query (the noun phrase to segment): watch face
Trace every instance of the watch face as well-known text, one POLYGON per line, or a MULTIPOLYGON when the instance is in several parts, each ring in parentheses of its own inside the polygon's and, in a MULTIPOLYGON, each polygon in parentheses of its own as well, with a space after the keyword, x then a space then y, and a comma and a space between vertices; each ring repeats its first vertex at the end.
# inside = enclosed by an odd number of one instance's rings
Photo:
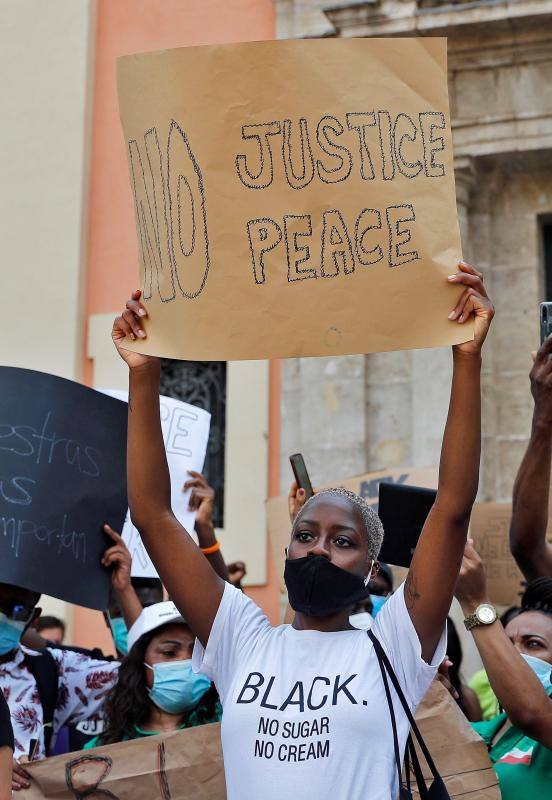
POLYGON ((493 622, 496 618, 496 612, 494 608, 490 605, 484 604, 479 607, 476 612, 476 617, 484 624, 489 624, 493 622))

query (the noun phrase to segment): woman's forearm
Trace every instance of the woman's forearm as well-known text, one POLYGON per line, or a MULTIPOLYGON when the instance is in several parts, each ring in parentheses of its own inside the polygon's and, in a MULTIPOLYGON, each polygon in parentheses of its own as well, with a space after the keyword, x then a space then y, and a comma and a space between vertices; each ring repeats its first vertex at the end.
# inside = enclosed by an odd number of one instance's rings
POLYGON ((512 516, 510 531, 510 545, 512 553, 524 575, 529 580, 548 574, 552 565, 552 550, 546 540, 549 510, 549 496, 552 444, 552 430, 550 425, 541 423, 535 414, 530 440, 515 481, 513 493, 512 516))
POLYGON ((457 522, 468 521, 478 488, 481 445, 481 388, 480 384, 481 362, 480 354, 466 355, 454 349, 453 354, 453 374, 450 403, 441 452, 437 504, 441 512, 457 522))
POLYGON ((149 522, 171 512, 171 492, 170 479, 161 427, 159 404, 159 362, 152 361, 143 366, 129 371, 129 400, 127 454, 128 497, 132 521, 140 529, 147 527, 149 522))
POLYGON ((139 531, 149 554, 169 594, 197 637, 206 646, 224 589, 224 583, 211 567, 191 537, 173 514, 171 504, 171 485, 160 421, 159 392, 160 363, 156 358, 127 351, 123 346, 125 337, 132 335, 145 338, 141 319, 148 314, 140 299, 141 293, 138 289, 133 294, 121 316, 115 319, 112 331, 113 342, 130 371, 127 458, 127 474, 129 505, 132 519, 139 531))
POLYGON ((437 499, 429 514, 414 554, 405 585, 405 602, 422 644, 422 656, 427 661, 433 658, 451 603, 466 538, 470 513, 477 489, 480 452, 480 367, 481 363, 479 355, 461 355, 455 354, 450 404, 442 448, 437 499))
MULTIPOLYGON (((209 549, 218 544, 214 527, 212 524, 196 524, 196 531, 198 538, 198 542, 199 546, 202 550, 209 549)), ((228 581, 229 577, 227 566, 220 548, 214 552, 208 553, 203 553, 214 570, 223 580, 228 581)))
POLYGON ((10 747, 0 747, 0 800, 11 800, 12 796, 11 785, 12 787, 12 774, 13 752, 10 747))

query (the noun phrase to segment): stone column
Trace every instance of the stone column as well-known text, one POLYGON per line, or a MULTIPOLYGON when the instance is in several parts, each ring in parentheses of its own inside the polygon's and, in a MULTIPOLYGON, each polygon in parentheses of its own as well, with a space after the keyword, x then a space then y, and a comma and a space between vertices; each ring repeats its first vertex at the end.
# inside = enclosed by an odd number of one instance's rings
POLYGON ((366 472, 365 441, 366 436, 365 421, 365 356, 288 359, 282 361, 281 411, 282 415, 281 438, 281 483, 283 492, 293 479, 289 463, 289 454, 302 451, 314 485, 366 472))

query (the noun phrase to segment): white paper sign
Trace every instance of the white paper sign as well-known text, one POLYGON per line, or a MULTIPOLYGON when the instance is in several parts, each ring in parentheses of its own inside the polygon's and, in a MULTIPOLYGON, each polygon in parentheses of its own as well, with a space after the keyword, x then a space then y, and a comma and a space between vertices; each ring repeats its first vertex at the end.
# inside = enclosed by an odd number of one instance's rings
MULTIPOLYGON (((210 413, 200 408, 169 397, 160 396, 161 423, 171 481, 171 498, 173 513, 190 534, 194 535, 195 512, 188 509, 190 491, 184 493, 181 488, 188 478, 188 470, 202 472, 204 464, 209 434, 211 417, 210 413)), ((157 577, 157 573, 142 542, 140 535, 130 520, 130 514, 128 511, 122 533, 123 538, 132 555, 132 576, 137 577, 157 577)), ((121 390, 106 390, 101 391, 118 399, 128 402, 128 392, 121 390)))

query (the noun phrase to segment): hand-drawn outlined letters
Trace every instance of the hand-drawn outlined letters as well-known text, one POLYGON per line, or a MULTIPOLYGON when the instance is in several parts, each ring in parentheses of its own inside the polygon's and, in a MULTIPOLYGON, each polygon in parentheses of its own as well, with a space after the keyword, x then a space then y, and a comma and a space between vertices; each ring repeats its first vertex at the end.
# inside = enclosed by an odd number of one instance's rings
POLYGON ((128 142, 131 179, 135 202, 135 211, 141 252, 143 296, 146 300, 151 298, 154 288, 162 302, 171 302, 178 294, 190 300, 200 295, 208 278, 210 260, 204 183, 202 174, 185 132, 175 120, 170 121, 165 153, 161 149, 157 130, 154 126, 145 132, 142 150, 136 138, 128 142))
POLYGON ((458 290, 446 280, 462 257, 457 213, 447 77, 446 39, 437 37, 387 38, 267 41, 179 48, 121 57, 117 67, 119 99, 133 191, 144 294, 148 309, 143 340, 124 340, 130 350, 168 358, 247 360, 335 355, 457 344, 473 337, 473 320, 461 326, 448 319, 458 290), (422 303, 429 293, 434 302, 422 303))
MULTIPOLYGON (((403 111, 393 115, 387 110, 364 110, 345 113, 345 124, 335 115, 327 114, 319 119, 315 129, 305 117, 242 125, 241 139, 248 154, 240 153, 235 158, 237 176, 244 187, 257 190, 270 189, 279 174, 293 190, 300 191, 316 180, 329 185, 347 181, 355 168, 363 182, 392 181, 403 177, 413 182, 418 176, 435 178, 446 176, 445 164, 438 159, 445 147, 444 138, 435 133, 447 127, 443 112, 420 112, 416 119, 403 111), (373 128, 377 133, 377 147, 369 146, 367 132, 373 128), (276 142, 281 135, 282 162, 278 171, 275 162, 278 152, 276 142)), ((421 258, 418 249, 405 249, 412 239, 416 214, 412 203, 400 203, 383 209, 369 208, 360 209, 356 219, 347 221, 339 208, 323 211, 318 227, 321 231, 318 248, 312 234, 316 225, 311 214, 286 213, 278 220, 265 216, 247 220, 246 227, 254 282, 259 286, 267 283, 265 256, 276 248, 285 255, 287 264, 287 282, 291 284, 319 277, 325 278, 354 274, 356 266, 371 266, 385 260, 389 268, 400 267, 421 258), (387 236, 382 230, 382 217, 387 221, 387 236)))

